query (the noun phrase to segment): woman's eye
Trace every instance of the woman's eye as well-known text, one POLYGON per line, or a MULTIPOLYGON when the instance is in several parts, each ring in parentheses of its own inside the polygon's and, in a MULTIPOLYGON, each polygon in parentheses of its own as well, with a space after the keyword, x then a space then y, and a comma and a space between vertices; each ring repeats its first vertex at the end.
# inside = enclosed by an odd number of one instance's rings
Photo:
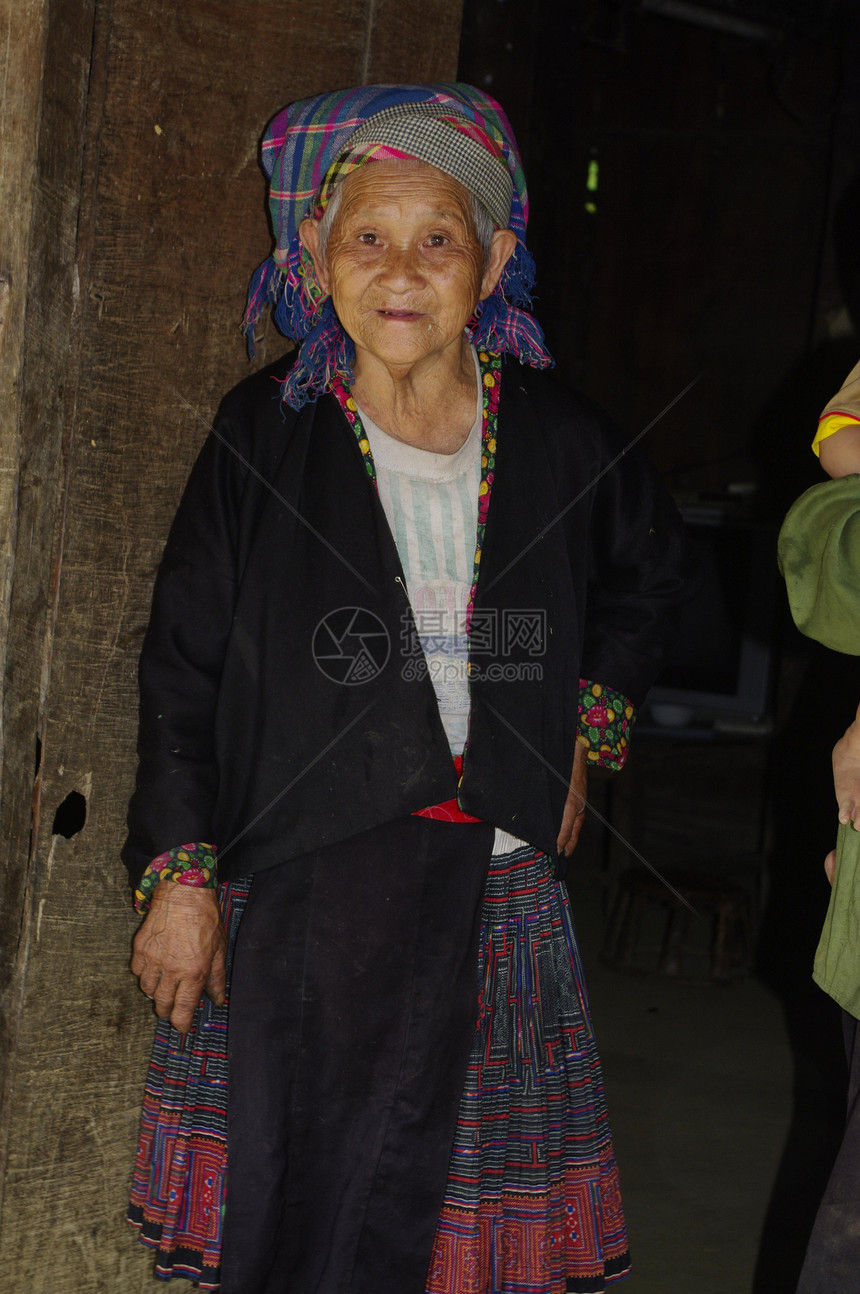
POLYGON ((428 240, 431 246, 438 247, 446 245, 449 240, 445 234, 439 233, 435 233, 430 235, 428 240))
POLYGON ((372 246, 377 243, 377 235, 372 232, 365 232, 359 235, 359 241, 365 245, 372 246))

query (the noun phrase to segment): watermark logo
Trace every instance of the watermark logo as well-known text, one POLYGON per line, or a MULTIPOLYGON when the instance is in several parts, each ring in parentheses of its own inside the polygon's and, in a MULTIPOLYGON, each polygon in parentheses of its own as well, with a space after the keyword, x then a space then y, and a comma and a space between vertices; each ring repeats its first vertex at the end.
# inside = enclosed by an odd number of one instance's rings
POLYGON ((509 609, 475 608, 467 631, 467 612, 452 596, 445 599, 444 590, 420 589, 415 611, 404 613, 401 620, 400 646, 403 662, 400 676, 407 682, 420 681, 429 677, 440 696, 456 696, 467 692, 469 685, 479 682, 541 682, 543 678, 542 658, 547 648, 547 617, 544 609, 521 608, 509 609))
POLYGON ((401 646, 404 656, 434 655, 469 656, 474 663, 476 657, 487 656, 506 658, 511 656, 536 658, 545 655, 547 643, 547 619, 545 610, 524 608, 511 609, 477 608, 473 611, 468 636, 465 627, 465 612, 452 613, 444 607, 404 613, 401 619, 401 646))
POLYGON ((458 687, 463 688, 478 682, 543 682, 543 665, 538 661, 496 661, 484 662, 452 659, 448 657, 422 655, 407 659, 401 669, 401 678, 407 682, 420 682, 429 677, 437 691, 458 687))
POLYGON ((387 663, 390 652, 390 639, 384 624, 373 612, 361 607, 341 607, 327 614, 317 625, 312 642, 312 653, 316 664, 323 674, 334 682, 349 686, 357 686, 371 681, 381 673, 387 663))

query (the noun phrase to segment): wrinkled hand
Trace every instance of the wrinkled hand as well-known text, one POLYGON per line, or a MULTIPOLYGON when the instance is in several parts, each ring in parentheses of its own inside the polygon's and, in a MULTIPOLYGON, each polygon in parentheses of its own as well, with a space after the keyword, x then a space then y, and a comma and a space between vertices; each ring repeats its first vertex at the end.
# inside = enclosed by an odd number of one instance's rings
POLYGON ((577 844, 585 816, 587 797, 587 748, 577 740, 575 750, 570 784, 557 843, 558 852, 568 857, 572 854, 577 844))
POLYGON ((135 936, 131 970, 138 977, 141 990, 154 1001, 156 1012, 160 1018, 168 1018, 179 1032, 187 1034, 203 989, 217 1006, 223 1004, 226 990, 225 967, 227 939, 214 890, 194 888, 163 880, 154 891, 148 915, 135 936))

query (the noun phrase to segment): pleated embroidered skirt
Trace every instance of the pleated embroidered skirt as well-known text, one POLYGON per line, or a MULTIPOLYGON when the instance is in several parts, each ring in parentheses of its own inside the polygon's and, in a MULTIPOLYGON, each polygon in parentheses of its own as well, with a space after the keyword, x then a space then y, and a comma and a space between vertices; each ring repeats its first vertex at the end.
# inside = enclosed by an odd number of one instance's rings
POLYGON ((147 1083, 129 1215, 143 1242, 157 1249, 156 1275, 184 1276, 227 1294, 598 1294, 629 1270, 626 1235, 600 1070, 566 891, 552 879, 548 858, 528 848, 490 860, 487 828, 409 818, 255 878, 247 922, 239 936, 249 883, 222 885, 221 901, 237 966, 231 1030, 231 1190, 227 1192, 227 1013, 203 1000, 185 1044, 170 1026, 160 1022, 147 1083), (285 933, 279 968, 284 984, 270 993, 270 963, 258 961, 267 926, 285 933), (256 1002, 288 997, 291 982, 299 991, 248 1033, 244 1020, 256 1002), (375 956, 387 928, 394 952, 375 956), (450 931, 452 902, 461 914, 450 931))
POLYGON ((177 1275, 194 1281, 202 1291, 220 1290, 222 1206, 226 1177, 227 1143, 227 1030, 230 974, 238 929, 250 889, 250 880, 222 884, 219 896, 222 916, 228 933, 228 998, 223 1007, 215 1007, 205 996, 197 1009, 190 1033, 183 1038, 165 1019, 158 1022, 145 1088, 127 1220, 137 1228, 141 1242, 156 1250, 155 1274, 165 1280, 177 1275))
POLYGON ((592 1294, 629 1272, 629 1257, 618 1177, 583 973, 566 890, 552 879, 547 855, 525 849, 492 859, 483 906, 479 963, 480 1007, 427 1285, 427 1294, 554 1294, 572 1290, 592 1294))

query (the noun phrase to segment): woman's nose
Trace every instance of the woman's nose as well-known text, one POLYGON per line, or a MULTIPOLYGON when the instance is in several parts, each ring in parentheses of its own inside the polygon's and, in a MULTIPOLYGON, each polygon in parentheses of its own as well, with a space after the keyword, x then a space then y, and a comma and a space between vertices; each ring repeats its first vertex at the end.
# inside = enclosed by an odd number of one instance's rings
POLYGON ((423 283, 424 278, 418 249, 408 246, 389 246, 381 270, 380 277, 383 282, 402 291, 423 283))

